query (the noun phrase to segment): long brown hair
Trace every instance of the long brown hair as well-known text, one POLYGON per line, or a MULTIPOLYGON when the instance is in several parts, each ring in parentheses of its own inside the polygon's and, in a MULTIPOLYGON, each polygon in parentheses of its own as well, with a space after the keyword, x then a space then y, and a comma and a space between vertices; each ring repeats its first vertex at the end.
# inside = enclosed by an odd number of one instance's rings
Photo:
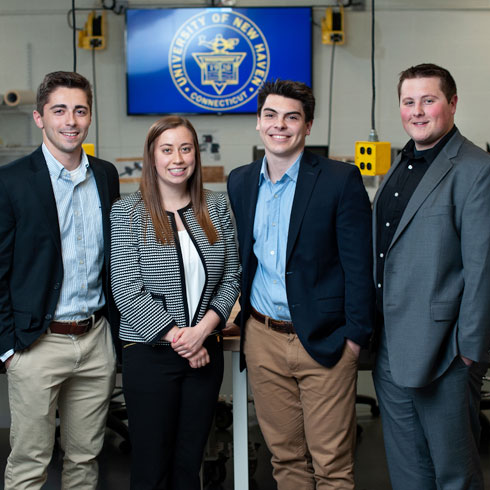
POLYGON ((154 227, 157 240, 163 244, 169 244, 174 243, 174 236, 165 210, 162 202, 158 185, 158 178, 155 165, 155 142, 164 131, 182 126, 190 130, 193 140, 195 159, 195 169, 187 183, 191 198, 191 203, 196 219, 212 245, 218 240, 218 234, 210 218, 203 188, 201 162, 198 138, 194 128, 188 119, 177 116, 166 116, 155 122, 150 128, 145 141, 143 166, 140 187, 140 191, 147 210, 154 227))

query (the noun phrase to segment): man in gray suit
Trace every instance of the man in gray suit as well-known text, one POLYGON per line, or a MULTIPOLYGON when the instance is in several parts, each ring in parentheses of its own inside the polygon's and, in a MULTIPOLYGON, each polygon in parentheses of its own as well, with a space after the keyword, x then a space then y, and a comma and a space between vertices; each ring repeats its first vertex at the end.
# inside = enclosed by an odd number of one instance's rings
POLYGON ((454 124, 457 99, 455 81, 447 70, 432 64, 422 64, 401 72, 398 88, 402 124, 411 139, 397 158, 378 191, 374 206, 374 235, 375 275, 378 311, 381 317, 380 342, 374 379, 381 410, 386 451, 392 485, 395 490, 442 490, 484 489, 478 451, 481 378, 487 368, 490 337, 490 156, 462 136, 454 124))

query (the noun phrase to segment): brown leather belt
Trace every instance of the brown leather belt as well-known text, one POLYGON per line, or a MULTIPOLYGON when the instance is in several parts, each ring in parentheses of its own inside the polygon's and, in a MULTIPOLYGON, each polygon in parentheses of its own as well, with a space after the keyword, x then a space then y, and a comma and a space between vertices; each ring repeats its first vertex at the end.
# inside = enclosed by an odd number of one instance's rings
POLYGON ((292 322, 286 321, 275 320, 269 317, 265 316, 261 313, 256 310, 251 306, 251 315, 254 319, 276 331, 283 333, 295 333, 294 328, 292 322))
POLYGON ((60 334, 82 335, 86 333, 99 321, 102 316, 102 310, 98 310, 89 318, 77 321, 65 322, 54 321, 50 323, 49 329, 51 333, 60 334))

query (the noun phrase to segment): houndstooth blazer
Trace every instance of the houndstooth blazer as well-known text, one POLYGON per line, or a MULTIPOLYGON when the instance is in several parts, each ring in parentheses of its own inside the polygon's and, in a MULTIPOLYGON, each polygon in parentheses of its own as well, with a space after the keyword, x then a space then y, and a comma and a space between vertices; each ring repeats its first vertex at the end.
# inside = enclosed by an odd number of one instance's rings
MULTIPOLYGON (((119 338, 125 341, 140 342, 155 344, 169 344, 161 339, 173 326, 183 327, 196 325, 210 308, 216 312, 224 325, 239 294, 240 266, 237 252, 233 225, 225 196, 205 190, 206 201, 211 219, 218 233, 219 240, 212 246, 197 221, 190 205, 178 211, 183 223, 197 250, 205 270, 205 284, 194 318, 189 319, 183 264, 177 233, 174 233, 176 243, 164 246, 156 240, 153 224, 150 219, 145 231, 147 211, 139 191, 115 203, 111 212, 111 285, 116 304, 121 314, 119 338)), ((172 229, 176 230, 174 214, 167 212, 172 229)))

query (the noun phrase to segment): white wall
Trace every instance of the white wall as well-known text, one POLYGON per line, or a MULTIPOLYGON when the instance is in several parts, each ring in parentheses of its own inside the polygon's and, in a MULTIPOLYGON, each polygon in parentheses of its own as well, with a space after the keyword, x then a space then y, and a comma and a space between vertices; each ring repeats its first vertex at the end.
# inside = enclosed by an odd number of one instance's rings
MULTIPOLYGON (((381 139, 391 141, 393 146, 402 146, 406 139, 399 122, 395 87, 398 73, 407 66, 426 61, 435 62, 446 67, 453 73, 459 88, 459 104, 456 121, 462 132, 477 144, 483 146, 490 138, 486 115, 490 102, 490 33, 490 5, 488 0, 378 0, 376 18, 376 62, 377 86, 376 125, 381 139)), ((13 88, 36 88, 45 73, 59 69, 72 70, 72 34, 67 22, 67 13, 72 3, 67 0, 2 0, 0 7, 0 93, 13 88)), ((354 141, 366 139, 370 130, 371 80, 370 65, 370 12, 347 9, 345 19, 346 45, 336 47, 334 73, 334 91, 331 154, 345 156, 354 154, 354 141)), ((96 53, 96 59, 101 157, 110 160, 120 157, 134 157, 142 154, 142 146, 147 129, 157 117, 126 116, 124 49, 124 16, 118 16, 108 11, 108 49, 96 53)), ((221 162, 228 173, 233 167, 250 161, 252 145, 259 143, 253 116, 195 116, 191 118, 200 133, 212 133, 221 146, 221 162)), ((332 47, 321 44, 320 22, 325 9, 314 7, 314 88, 318 106, 310 144, 324 144, 327 138, 328 94, 332 47)), ((17 116, 0 111, 0 138, 6 144, 36 144, 40 139, 39 131, 29 123, 29 115, 17 116)), ((78 71, 92 80, 91 55, 89 51, 78 50, 78 71)), ((285 5, 281 0, 238 0, 237 5, 285 5)), ((94 0, 77 0, 77 7, 93 7, 99 3, 94 0)), ((318 5, 328 1, 288 1, 292 5, 318 5)), ((87 17, 87 12, 78 12, 77 25, 82 26, 87 17)), ((133 7, 158 3, 138 1, 128 2, 133 7)), ((210 156, 204 154, 204 163, 216 163, 210 156)), ((92 131, 88 140, 95 141, 92 131)), ((158 6, 171 3, 160 1, 158 6)), ((284 35, 294 36, 293 32, 284 35)))

